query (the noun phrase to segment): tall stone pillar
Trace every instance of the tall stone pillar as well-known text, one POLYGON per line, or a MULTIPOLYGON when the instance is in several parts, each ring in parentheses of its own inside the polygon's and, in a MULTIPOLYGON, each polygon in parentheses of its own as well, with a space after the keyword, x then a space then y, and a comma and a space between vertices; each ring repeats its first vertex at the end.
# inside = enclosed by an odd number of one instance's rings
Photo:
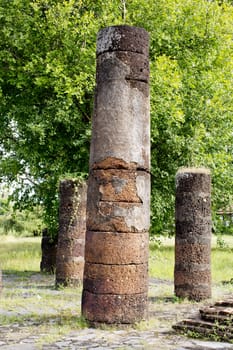
POLYGON ((56 262, 56 285, 71 286, 80 285, 83 281, 84 257, 85 236, 86 230, 86 202, 87 186, 85 181, 67 179, 60 181, 59 193, 60 195, 59 216, 59 229, 56 262))
POLYGON ((197 301, 211 297, 211 178, 209 170, 202 168, 188 168, 179 170, 176 176, 176 227, 175 250, 175 271, 174 275, 175 291, 176 296, 181 297, 185 297, 197 301))
POLYGON ((85 253, 84 283, 82 301, 82 315, 92 323, 133 323, 145 318, 147 313, 148 269, 148 233, 150 221, 150 132, 149 109, 149 85, 148 34, 144 29, 126 26, 115 26, 103 29, 99 32, 97 42, 97 60, 96 89, 90 157, 90 167, 87 198, 87 227, 85 253))

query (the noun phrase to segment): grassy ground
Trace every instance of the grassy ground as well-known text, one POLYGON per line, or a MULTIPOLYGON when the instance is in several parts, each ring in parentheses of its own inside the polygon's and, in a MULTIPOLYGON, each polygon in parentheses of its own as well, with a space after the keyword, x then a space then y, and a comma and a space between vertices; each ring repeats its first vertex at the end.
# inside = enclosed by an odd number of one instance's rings
MULTIPOLYGON (((212 241, 212 251, 211 255, 212 271, 212 279, 214 283, 218 283, 224 281, 230 281, 233 277, 232 269, 233 263, 233 236, 224 235, 220 238, 216 236, 213 236, 212 241)), ((159 247, 157 243, 150 243, 150 251, 149 272, 150 276, 160 278, 172 280, 173 279, 174 265, 174 238, 160 238, 161 243, 159 247)))
POLYGON ((38 272, 40 267, 41 251, 40 245, 41 243, 41 238, 39 237, 22 238, 22 237, 7 236, 1 235, 0 238, 0 269, 4 270, 5 273, 14 273, 21 274, 32 272, 38 272))
MULTIPOLYGON (((69 288, 62 290, 56 290, 54 286, 54 276, 39 273, 41 254, 40 245, 41 237, 25 238, 5 236, 0 236, 0 267, 4 274, 4 286, 0 299, 0 325, 9 327, 16 324, 21 328, 17 334, 14 328, 14 337, 22 337, 22 329, 29 334, 41 334, 37 340, 38 344, 50 343, 70 332, 87 326, 81 315, 81 304, 80 304, 82 289, 81 287, 75 289, 69 288)), ((150 247, 149 276, 156 281, 149 288, 150 311, 151 315, 148 323, 138 326, 147 329, 155 329, 163 324, 170 328, 173 322, 188 314, 192 308, 199 308, 198 304, 187 301, 181 302, 174 297, 173 290, 174 246, 174 239, 167 239, 161 238, 161 245, 151 242, 150 247), (173 314, 173 319, 166 316, 169 312, 173 314), (164 281, 158 284, 157 279, 164 281)), ((233 292, 233 283, 221 284, 220 281, 230 281, 232 277, 233 254, 232 256, 233 238, 225 236, 220 249, 216 238, 213 239, 212 258, 213 292, 213 297, 216 299, 233 292)))
MULTIPOLYGON (((0 247, 0 268, 6 273, 26 274, 39 271, 41 255, 40 245, 41 239, 40 237, 26 238, 7 236, 0 236, 1 240, 0 247)), ((161 245, 152 242, 150 246, 149 273, 150 277, 171 280, 173 279, 174 263, 174 238, 160 238, 161 245)), ((212 240, 212 276, 213 282, 218 283, 222 281, 230 281, 233 277, 232 271, 233 259, 233 236, 222 236, 219 244, 219 237, 218 239, 215 235, 212 240)))

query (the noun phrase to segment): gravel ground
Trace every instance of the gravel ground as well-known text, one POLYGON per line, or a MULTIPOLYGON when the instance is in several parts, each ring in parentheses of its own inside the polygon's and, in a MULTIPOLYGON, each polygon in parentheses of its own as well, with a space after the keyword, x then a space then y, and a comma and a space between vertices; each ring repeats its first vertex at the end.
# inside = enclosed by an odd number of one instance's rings
POLYGON ((196 315, 200 307, 219 299, 232 295, 233 286, 213 285, 213 298, 203 303, 192 303, 187 301, 179 302, 173 295, 173 281, 151 279, 149 289, 149 320, 134 327, 123 328, 109 327, 101 327, 104 329, 97 329, 77 326, 76 320, 80 318, 81 288, 77 289, 55 290, 54 285, 54 277, 37 273, 33 273, 26 278, 10 274, 3 274, 3 288, 0 300, 0 350, 52 350, 65 349, 74 350, 78 349, 99 350, 128 350, 132 349, 184 350, 233 350, 233 344, 188 338, 173 331, 172 325, 181 320, 196 315))

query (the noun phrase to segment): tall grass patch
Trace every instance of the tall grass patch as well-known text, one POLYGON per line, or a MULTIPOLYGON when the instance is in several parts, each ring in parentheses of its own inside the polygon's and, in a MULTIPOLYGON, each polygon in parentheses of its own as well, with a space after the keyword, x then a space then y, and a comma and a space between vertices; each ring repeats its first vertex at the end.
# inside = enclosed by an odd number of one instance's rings
MULTIPOLYGON (((213 283, 217 283, 225 281, 229 281, 232 279, 233 284, 233 274, 232 270, 233 262, 233 237, 228 235, 223 235, 220 241, 218 236, 213 236, 212 242, 211 263, 212 275, 212 279, 213 283)), ((160 237, 160 244, 152 242, 150 244, 149 272, 150 277, 171 280, 173 280, 175 258, 174 255, 174 237, 169 239, 167 238, 160 237)))
POLYGON ((0 269, 7 273, 16 273, 35 272, 39 272, 40 268, 41 252, 41 237, 29 238, 23 237, 18 238, 11 236, 1 236, 0 251, 0 269))

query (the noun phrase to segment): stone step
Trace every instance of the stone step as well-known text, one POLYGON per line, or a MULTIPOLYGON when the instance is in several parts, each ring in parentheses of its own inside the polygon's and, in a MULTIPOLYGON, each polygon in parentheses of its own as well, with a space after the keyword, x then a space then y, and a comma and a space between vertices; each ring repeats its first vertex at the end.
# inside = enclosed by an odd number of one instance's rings
POLYGON ((199 334, 199 337, 206 337, 233 342, 233 299, 226 299, 228 300, 219 301, 212 305, 207 306, 200 309, 197 318, 186 319, 172 326, 176 331, 181 332, 189 333, 190 336, 197 337, 199 334))

